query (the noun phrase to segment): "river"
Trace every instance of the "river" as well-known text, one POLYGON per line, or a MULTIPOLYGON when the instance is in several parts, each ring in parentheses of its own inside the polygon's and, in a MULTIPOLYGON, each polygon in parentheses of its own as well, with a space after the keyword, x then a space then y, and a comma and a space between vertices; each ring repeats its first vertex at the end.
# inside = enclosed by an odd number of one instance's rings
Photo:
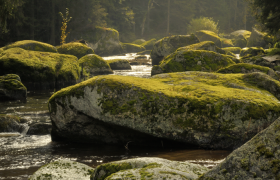
MULTIPOLYGON (((60 159, 68 159, 86 164, 90 166, 95 167, 103 163, 119 160, 140 157, 159 157, 171 160, 186 161, 203 165, 209 168, 211 168, 222 161, 231 151, 213 150, 206 150, 195 147, 158 148, 146 147, 142 148, 136 147, 132 147, 128 150, 123 146, 95 145, 70 143, 66 142, 51 142, 51 135, 24 135, 9 137, 2 137, 0 132, 0 180, 25 180, 37 170, 41 166, 52 161, 60 159)), ((28 119, 28 123, 43 122, 49 123, 51 122, 48 111, 47 104, 49 98, 54 92, 38 92, 28 92, 28 96, 26 102, 18 101, 12 101, 0 102, 0 114, 11 114, 20 116, 28 119)), ((137 66, 132 66, 132 70, 123 70, 114 71, 114 75, 133 76, 147 78, 151 76, 151 65, 141 65, 137 66)), ((128 54, 125 56, 118 56, 104 57, 105 60, 112 59, 125 59, 129 60, 134 59, 135 54, 128 54)))

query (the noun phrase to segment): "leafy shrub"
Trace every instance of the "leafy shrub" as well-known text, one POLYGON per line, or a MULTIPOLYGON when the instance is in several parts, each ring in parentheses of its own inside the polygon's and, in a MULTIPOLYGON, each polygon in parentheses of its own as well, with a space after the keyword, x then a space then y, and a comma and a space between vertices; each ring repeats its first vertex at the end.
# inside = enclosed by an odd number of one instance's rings
POLYGON ((214 18, 203 17, 199 17, 201 18, 193 19, 191 20, 190 23, 187 28, 189 34, 191 33, 195 33, 196 31, 203 30, 207 30, 212 31, 216 33, 218 33, 219 30, 218 25, 218 21, 217 23, 212 19, 214 18))

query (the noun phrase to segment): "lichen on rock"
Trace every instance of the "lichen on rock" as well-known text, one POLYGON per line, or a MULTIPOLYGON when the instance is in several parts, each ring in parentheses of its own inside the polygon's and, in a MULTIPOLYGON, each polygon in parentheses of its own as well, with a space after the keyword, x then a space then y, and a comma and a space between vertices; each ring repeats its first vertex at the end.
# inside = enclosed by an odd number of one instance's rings
POLYGON ((76 56, 79 59, 84 56, 88 54, 94 54, 94 51, 89 47, 85 44, 77 42, 71 42, 69 43, 68 43, 61 45, 57 47, 57 51, 61 54, 68 54, 76 56))
POLYGON ((18 41, 8 45, 2 48, 4 50, 6 50, 12 48, 17 48, 15 47, 21 48, 27 50, 37 51, 46 52, 50 52, 57 53, 57 48, 49 44, 37 41, 31 40, 21 40, 23 41, 18 41))

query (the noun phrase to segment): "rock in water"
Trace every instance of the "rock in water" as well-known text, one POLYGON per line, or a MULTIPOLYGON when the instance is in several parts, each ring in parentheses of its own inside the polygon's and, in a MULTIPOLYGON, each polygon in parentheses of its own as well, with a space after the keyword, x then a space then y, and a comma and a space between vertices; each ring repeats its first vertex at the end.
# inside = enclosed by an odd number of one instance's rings
POLYGON ((26 87, 22 84, 19 76, 15 74, 6 74, 8 75, 0 76, 0 101, 3 100, 26 100, 27 96, 27 91, 26 87))
POLYGON ((109 179, 113 180, 122 179, 169 179, 184 180, 188 180, 197 179, 199 175, 200 175, 208 171, 207 168, 200 165, 184 162, 172 161, 160 158, 134 158, 136 159, 131 159, 113 162, 103 164, 97 167, 91 176, 90 180, 109 179))
POLYGON ((107 60, 106 63, 107 61, 110 66, 112 70, 131 70, 131 66, 128 60, 116 59, 112 59, 114 60, 107 60))
POLYGON ((161 141, 170 140, 183 143, 198 145, 205 148, 222 149, 231 149, 241 145, 279 117, 280 113, 280 82, 273 79, 267 75, 262 73, 238 74, 224 74, 200 72, 183 72, 157 75, 150 79, 120 76, 98 76, 73 86, 64 89, 55 93, 49 100, 49 107, 52 123, 52 137, 53 141, 64 140, 77 142, 92 143, 125 144, 130 141, 138 145, 148 144, 161 145, 161 141))
POLYGON ((166 37, 160 40, 155 43, 153 49, 151 53, 152 64, 157 66, 162 59, 177 50, 180 47, 182 47, 197 43, 199 43, 199 42, 198 38, 194 35, 193 34, 191 35, 178 35, 174 36, 166 37))
POLYGON ((279 118, 266 129, 259 133, 253 138, 245 144, 231 153, 222 163, 218 165, 208 172, 200 177, 199 180, 220 179, 218 180, 239 179, 256 179, 275 180, 280 178, 280 150, 279 146, 280 142, 280 118, 279 118))
POLYGON ((30 180, 42 180, 40 179, 49 180, 88 180, 90 177, 91 172, 95 170, 93 168, 81 163, 71 161, 67 160, 60 160, 58 161, 52 162, 43 166, 32 175, 29 179, 30 180))

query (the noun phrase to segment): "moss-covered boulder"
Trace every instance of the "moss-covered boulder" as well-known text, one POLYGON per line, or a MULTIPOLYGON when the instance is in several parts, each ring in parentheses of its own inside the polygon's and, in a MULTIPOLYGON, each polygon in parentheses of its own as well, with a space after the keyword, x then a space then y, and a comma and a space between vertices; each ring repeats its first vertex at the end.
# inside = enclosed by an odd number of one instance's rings
POLYGON ((265 49, 265 54, 268 56, 280 55, 280 48, 271 48, 269 49, 265 49))
POLYGON ((268 75, 274 79, 279 80, 279 78, 278 76, 273 69, 267 67, 256 65, 245 63, 238 63, 240 64, 235 64, 221 69, 216 72, 219 73, 227 74, 234 73, 242 73, 244 74, 256 72, 260 72, 264 73, 268 75))
POLYGON ((221 38, 222 47, 234 47, 233 43, 231 39, 221 38))
POLYGON ((89 27, 90 28, 84 28, 84 30, 80 32, 74 32, 69 34, 69 39, 73 41, 76 39, 83 39, 87 42, 89 47, 93 49, 95 53, 101 56, 106 56, 120 54, 124 51, 123 50, 121 44, 119 40, 119 34, 117 30, 109 28, 97 27, 93 28, 89 27))
POLYGON ((27 50, 37 51, 46 52, 50 52, 57 53, 57 48, 49 44, 37 41, 31 40, 24 40, 22 41, 18 41, 8 45, 2 48, 4 50, 6 50, 12 48, 17 48, 15 47, 21 48, 27 50))
POLYGON ((67 43, 59 46, 57 47, 57 51, 61 54, 68 54, 76 56, 79 59, 84 56, 88 54, 94 54, 94 51, 89 47, 85 44, 78 42, 70 42, 72 43, 67 43))
POLYGON ((52 127, 51 123, 37 123, 30 125, 30 126, 27 132, 27 135, 44 135, 49 134, 51 133, 51 129, 52 127))
POLYGON ((226 67, 235 63, 230 57, 216 53, 211 51, 201 50, 190 50, 182 48, 177 51, 166 57, 157 68, 157 66, 153 66, 151 75, 157 75, 155 74, 159 72, 159 67, 161 68, 162 69, 161 73, 177 72, 190 71, 201 71, 210 72, 219 70, 221 68, 226 67))
POLYGON ((222 50, 224 50, 227 54, 227 52, 231 52, 235 54, 240 54, 241 50, 241 48, 239 47, 225 47, 227 48, 222 48, 222 50))
POLYGON ((107 60, 106 63, 107 61, 112 70, 131 70, 131 68, 130 64, 128 60, 116 59, 112 60, 107 60))
POLYGON ((8 75, 0 76, 0 101, 3 100, 26 100, 27 95, 27 91, 26 87, 22 84, 19 76, 15 74, 6 74, 8 75))
POLYGON ((140 45, 146 42, 146 40, 142 39, 138 39, 134 41, 131 43, 134 44, 140 45))
POLYGON ((265 52, 263 48, 261 47, 248 47, 241 49, 240 56, 242 57, 247 56, 252 57, 250 56, 255 56, 265 54, 265 52))
MULTIPOLYGON (((257 179, 276 180, 280 178, 280 151, 279 147, 280 141, 280 117, 276 121, 267 128, 259 133, 253 138, 248 142, 230 154, 222 163, 218 165, 208 172, 200 177, 199 180, 220 179, 218 180, 239 179, 257 179)), ((247 137, 247 134, 243 135, 247 137)), ((250 126, 247 128, 250 129, 250 126)))
POLYGON ((238 47, 243 48, 247 46, 248 40, 250 38, 251 34, 251 32, 246 30, 238 30, 236 31, 235 31, 230 34, 230 38, 231 38, 233 43, 235 47, 238 47))
POLYGON ((109 179, 113 180, 122 179, 170 179, 191 180, 196 179, 202 174, 209 170, 207 168, 200 165, 194 164, 188 162, 184 162, 172 161, 160 158, 134 158, 136 159, 131 159, 119 161, 112 162, 100 165, 97 167, 91 176, 90 180, 98 180, 109 179))
POLYGON ((220 48, 222 48, 222 44, 221 39, 217 34, 211 31, 205 30, 199 30, 201 31, 197 31, 195 34, 201 42, 202 41, 213 41, 216 45, 217 46, 220 48))
POLYGON ((199 43, 198 43, 183 47, 177 49, 176 51, 181 51, 185 50, 183 51, 192 50, 203 50, 217 52, 221 50, 221 49, 217 47, 213 41, 204 41, 199 43))
POLYGON ((151 53, 152 64, 154 65, 158 65, 163 59, 165 57, 174 52, 180 47, 182 47, 197 43, 199 43, 200 42, 197 37, 193 34, 191 35, 176 35, 168 37, 163 38, 156 42, 153 49, 151 53))
POLYGON ((101 57, 97 55, 93 54, 89 54, 79 59, 79 65, 81 68, 81 78, 89 78, 93 76, 100 75, 109 74, 113 74, 113 72, 109 65, 107 61, 106 61, 101 57))
POLYGON ((150 50, 152 50, 154 46, 154 44, 155 44, 157 40, 153 38, 154 39, 152 39, 141 44, 141 45, 145 47, 145 49, 150 50))
POLYGON ((48 180, 72 180, 76 179, 83 180, 89 180, 91 172, 95 169, 91 167, 84 164, 68 160, 62 159, 61 160, 55 161, 48 164, 44 165, 32 175, 29 179, 30 180, 48 180))
POLYGON ((22 118, 18 117, 19 116, 9 115, 3 115, 5 116, 0 115, 0 131, 1 133, 6 132, 13 132, 22 133, 27 130, 28 130, 27 125, 21 122, 22 118))
POLYGON ((139 52, 138 51, 137 55, 150 55, 151 54, 151 50, 147 50, 139 52))
POLYGON ((241 58, 241 60, 245 63, 253 64, 263 66, 268 67, 276 71, 280 71, 280 57, 279 55, 271 56, 261 55, 257 55, 259 56, 247 57, 246 56, 241 58))
POLYGON ((196 145, 206 148, 221 149, 231 149, 242 144, 266 127, 279 117, 280 113, 279 93, 280 87, 280 82, 275 80, 263 73, 237 74, 224 74, 188 71, 190 72, 163 74, 155 76, 150 79, 122 76, 98 76, 73 86, 58 91, 50 98, 48 103, 52 124, 52 137, 53 141, 69 140, 74 142, 120 144, 125 144, 130 141, 138 145, 162 146, 161 141, 165 144, 167 140, 196 145))
POLYGON ((28 90, 32 90, 45 89, 47 90, 56 88, 57 89, 71 85, 76 84, 79 78, 79 68, 78 61, 77 57, 70 55, 65 55, 56 53, 44 52, 30 51, 19 48, 12 48, 6 50, 0 54, 0 75, 11 74, 16 74, 20 76, 22 83, 26 86, 28 90))
POLYGON ((128 43, 122 43, 122 47, 125 53, 134 53, 141 52, 145 50, 145 47, 144 47, 140 45, 128 43))
POLYGON ((247 47, 262 47, 267 49, 268 47, 269 49, 269 44, 273 45, 272 44, 273 40, 272 37, 271 37, 265 33, 263 33, 254 28, 253 27, 252 33, 249 39, 248 38, 248 42, 247 47))

